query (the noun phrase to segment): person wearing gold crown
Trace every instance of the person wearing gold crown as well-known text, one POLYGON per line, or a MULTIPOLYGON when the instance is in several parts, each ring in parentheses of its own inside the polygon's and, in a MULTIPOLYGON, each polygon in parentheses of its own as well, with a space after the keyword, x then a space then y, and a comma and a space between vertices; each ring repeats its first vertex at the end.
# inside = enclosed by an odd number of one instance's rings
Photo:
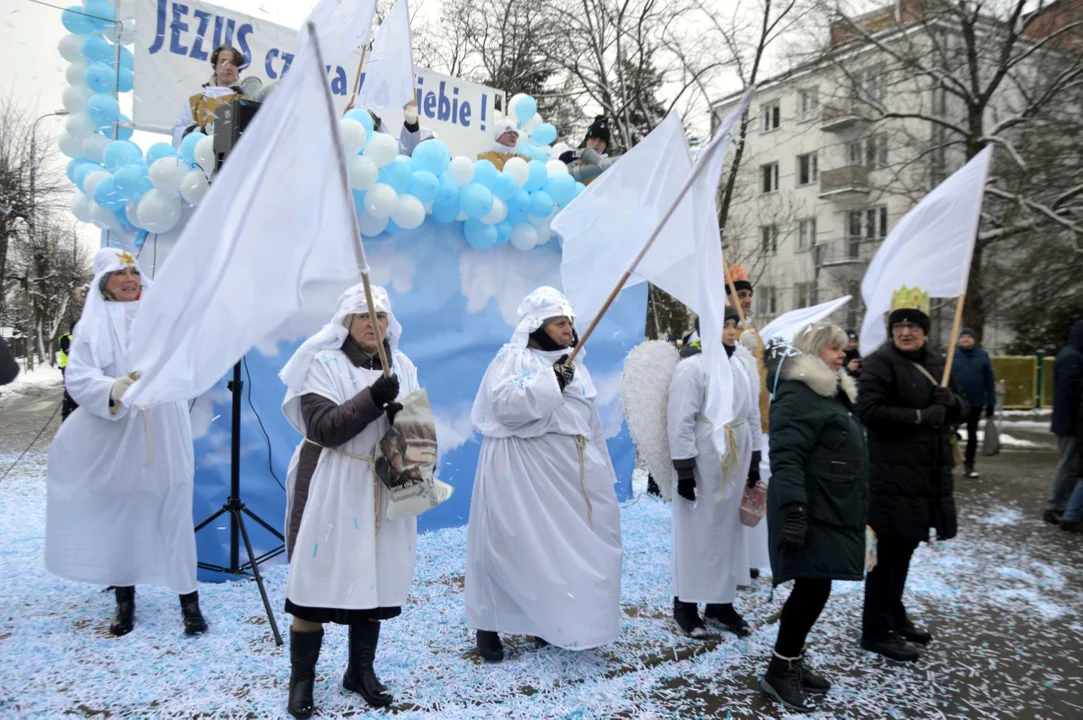
POLYGON ((110 630, 113 635, 122 636, 134 630, 136 584, 163 585, 179 595, 185 632, 192 635, 208 629, 198 604, 195 538, 192 519, 194 461, 190 419, 186 401, 164 403, 136 411, 121 403, 126 390, 135 382, 128 346, 130 326, 139 308, 142 291, 148 286, 133 255, 117 248, 100 249, 94 259, 95 275, 71 347, 65 379, 66 389, 79 406, 59 428, 48 454, 45 562, 47 570, 69 580, 114 586, 117 606, 110 630))
POLYGON ((877 565, 866 575, 861 647, 894 660, 913 661, 921 657, 917 645, 926 645, 933 639, 929 632, 916 626, 905 612, 903 596, 912 554, 933 528, 941 541, 955 537, 957 526, 952 477, 951 426, 965 420, 970 410, 953 379, 949 387, 940 387, 945 365, 944 357, 926 345, 930 325, 928 293, 919 288, 902 287, 895 292, 887 320, 890 341, 866 358, 859 381, 857 412, 867 430, 870 473, 869 524, 877 537, 877 565))

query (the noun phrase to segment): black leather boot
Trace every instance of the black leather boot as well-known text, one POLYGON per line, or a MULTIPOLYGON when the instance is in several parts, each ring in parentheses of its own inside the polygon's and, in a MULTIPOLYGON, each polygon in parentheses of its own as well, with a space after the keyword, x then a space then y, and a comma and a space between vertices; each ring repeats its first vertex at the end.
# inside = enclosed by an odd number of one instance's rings
POLYGON ((199 605, 198 591, 179 596, 182 612, 185 633, 188 635, 193 635, 204 632, 209 628, 201 613, 199 605))
POLYGON ((815 706, 811 703, 802 685, 800 672, 798 666, 799 658, 784 658, 776 652, 771 658, 767 671, 761 680, 760 686, 765 695, 781 704, 788 710, 800 713, 807 713, 815 710, 815 706))
POLYGON ((315 632, 298 632, 290 629, 290 654, 291 672, 289 682, 287 711, 295 718, 305 719, 311 717, 314 711, 313 692, 315 677, 315 670, 322 643, 323 631, 315 632))
POLYGON ((748 637, 751 633, 748 623, 743 618, 734 608, 732 604, 708 604, 705 609, 704 618, 718 622, 727 630, 733 633, 739 637, 748 637))
POLYGON ((683 602, 674 596, 673 603, 673 617, 682 631, 690 637, 701 640, 706 639, 710 636, 698 612, 697 603, 683 602))
POLYGON ((504 658, 504 649, 498 633, 494 631, 490 631, 476 630, 476 643, 478 651, 482 658, 489 662, 501 662, 504 658))
POLYGON ((377 707, 386 707, 392 704, 394 699, 388 688, 380 682, 374 671, 373 666, 379 637, 380 625, 379 621, 364 621, 349 625, 349 658, 347 670, 343 677, 343 687, 350 691, 359 693, 370 706, 377 707))
POLYGON ((820 695, 825 694, 830 690, 831 686, 829 681, 811 667, 808 663, 807 657, 803 649, 801 655, 794 663, 798 671, 802 687, 807 694, 814 695, 820 695))
POLYGON ((135 600, 135 586, 114 587, 117 606, 109 631, 115 636, 124 636, 133 630, 134 626, 135 600))

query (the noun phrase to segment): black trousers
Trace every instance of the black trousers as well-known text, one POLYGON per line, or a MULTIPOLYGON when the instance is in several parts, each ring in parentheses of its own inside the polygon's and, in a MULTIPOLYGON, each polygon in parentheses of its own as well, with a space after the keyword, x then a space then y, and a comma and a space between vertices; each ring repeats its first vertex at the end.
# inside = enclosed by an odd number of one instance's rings
MULTIPOLYGON (((62 418, 62 422, 76 409, 78 408, 78 405, 69 394, 65 386, 61 411, 62 418)), ((62 378, 66 376, 66 368, 61 368, 62 378)))
POLYGON ((971 405, 967 422, 967 431, 968 435, 964 457, 966 465, 973 465, 975 461, 977 446, 977 433, 984 408, 980 406, 975 407, 971 405))
POLYGON ((877 539, 877 566, 866 575, 863 615, 862 622, 864 636, 874 640, 882 640, 896 632, 908 621, 902 599, 912 556, 919 542, 885 536, 877 539))
POLYGON ((831 579, 816 579, 800 578, 795 580, 793 589, 781 612, 779 630, 774 650, 783 657, 792 658, 801 655, 808 634, 820 615, 830 595, 831 579))

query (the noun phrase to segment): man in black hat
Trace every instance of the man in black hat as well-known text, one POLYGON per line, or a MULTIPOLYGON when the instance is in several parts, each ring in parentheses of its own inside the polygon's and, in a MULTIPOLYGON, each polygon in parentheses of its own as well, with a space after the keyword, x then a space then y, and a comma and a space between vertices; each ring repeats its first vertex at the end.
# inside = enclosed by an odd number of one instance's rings
POLYGON ((553 156, 568 165, 569 172, 577 181, 588 184, 612 164, 616 160, 607 155, 611 137, 607 117, 599 114, 588 128, 586 135, 578 153, 562 143, 554 147, 553 156))
POLYGON ((596 153, 602 157, 606 157, 611 138, 608 126, 608 118, 603 115, 598 115, 594 120, 588 129, 582 147, 596 153))
POLYGON ((862 366, 861 354, 858 347, 859 341, 858 335, 854 329, 847 329, 847 335, 848 341, 846 346, 843 366, 848 375, 856 380, 860 377, 862 366))

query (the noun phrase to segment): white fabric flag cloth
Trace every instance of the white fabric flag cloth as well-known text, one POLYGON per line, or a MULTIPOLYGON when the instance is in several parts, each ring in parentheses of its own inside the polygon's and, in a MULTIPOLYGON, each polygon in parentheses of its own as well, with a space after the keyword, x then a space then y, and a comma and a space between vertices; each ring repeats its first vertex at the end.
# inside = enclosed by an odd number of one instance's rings
POLYGON ((792 310, 779 316, 762 328, 760 334, 764 344, 773 339, 779 339, 790 343, 798 331, 811 324, 819 322, 827 317, 851 300, 851 295, 845 295, 836 299, 809 307, 792 310))
POLYGON ((415 81, 408 0, 397 0, 377 30, 365 72, 365 78, 358 92, 356 106, 370 108, 376 111, 398 110, 414 99, 415 81))
POLYGON ((893 293, 904 285, 922 288, 930 297, 951 298, 965 293, 992 149, 987 147, 924 198, 902 218, 884 241, 870 265, 862 284, 862 294, 867 307, 860 338, 860 352, 865 356, 876 350, 888 337, 884 317, 890 309, 893 293))
POLYGON ((249 349, 302 308, 302 294, 324 282, 340 283, 357 277, 360 261, 355 212, 344 168, 344 152, 319 45, 312 36, 279 88, 255 117, 190 220, 169 259, 146 295, 132 328, 130 346, 132 367, 143 375, 122 398, 125 405, 142 407, 196 397, 211 388, 249 349))
POLYGON ((376 0, 322 0, 314 7, 298 35, 297 56, 301 55, 308 40, 307 23, 312 22, 316 27, 316 34, 319 39, 324 62, 331 65, 340 65, 363 44, 367 44, 371 39, 372 21, 375 14, 376 0))
MULTIPOLYGON (((676 199, 692 168, 692 162, 678 115, 672 112, 645 138, 590 184, 587 188, 553 219, 551 227, 563 237, 561 273, 564 292, 580 318, 588 323, 597 315, 609 293, 676 199)), ((657 239, 647 257, 671 251, 671 241, 683 240, 691 247, 691 225, 689 217, 670 217, 674 230, 657 239), (678 221, 686 224, 677 230, 678 221)), ((624 286, 629 287, 644 282, 645 278, 633 275, 624 286)))

